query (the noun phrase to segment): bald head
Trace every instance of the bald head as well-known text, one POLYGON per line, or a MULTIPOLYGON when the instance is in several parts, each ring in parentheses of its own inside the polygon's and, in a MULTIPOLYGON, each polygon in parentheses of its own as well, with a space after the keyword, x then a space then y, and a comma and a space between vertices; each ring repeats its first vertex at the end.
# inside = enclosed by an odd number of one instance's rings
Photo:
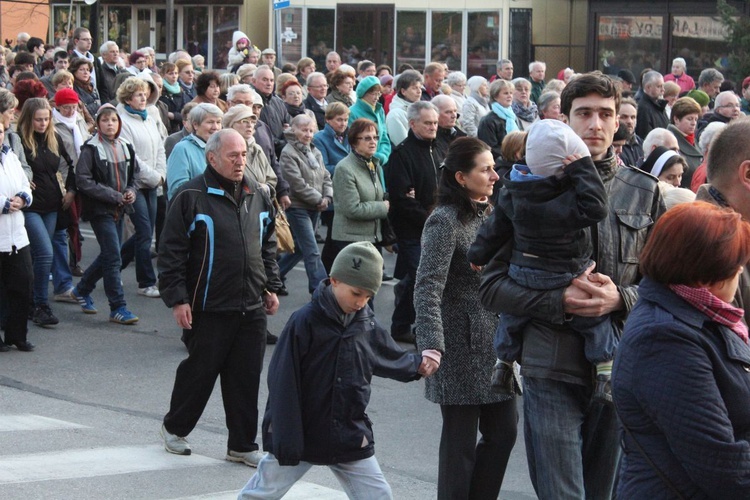
POLYGON ((455 127, 458 115, 457 105, 452 97, 440 94, 434 97, 431 101, 438 109, 438 126, 441 128, 447 128, 449 129, 455 127))
POLYGON ((738 118, 741 114, 739 97, 732 91, 725 91, 718 94, 715 100, 714 112, 731 120, 738 118))

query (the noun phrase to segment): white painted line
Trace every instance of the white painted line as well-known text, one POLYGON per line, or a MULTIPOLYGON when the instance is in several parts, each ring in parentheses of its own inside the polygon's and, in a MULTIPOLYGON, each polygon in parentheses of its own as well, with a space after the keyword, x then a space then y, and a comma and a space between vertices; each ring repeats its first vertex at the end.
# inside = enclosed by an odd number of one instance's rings
POLYGON ((54 419, 38 415, 28 414, 19 414, 17 415, 0 415, 0 432, 23 431, 54 430, 62 429, 87 428, 87 426, 80 425, 75 423, 54 419))
MULTIPOLYGON (((330 500, 343 500, 347 499, 346 494, 341 491, 336 490, 312 483, 302 481, 298 481, 284 497, 284 500, 307 500, 311 499, 330 500)), ((241 490, 227 491, 187 497, 180 497, 170 500, 236 500, 241 490)))
POLYGON ((52 452, 4 456, 0 456, 0 484, 6 484, 102 476, 148 471, 219 465, 224 461, 198 455, 182 456, 167 453, 161 445, 83 449, 70 449, 52 452))

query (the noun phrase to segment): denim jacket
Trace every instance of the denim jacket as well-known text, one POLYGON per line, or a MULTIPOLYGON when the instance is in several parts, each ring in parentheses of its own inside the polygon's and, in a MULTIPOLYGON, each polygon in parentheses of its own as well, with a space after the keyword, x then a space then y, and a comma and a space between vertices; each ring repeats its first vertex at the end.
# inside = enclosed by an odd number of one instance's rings
MULTIPOLYGON (((585 357, 583 337, 571 329, 564 313, 563 289, 544 291, 526 289, 515 283, 507 274, 513 243, 511 238, 484 269, 480 287, 480 298, 484 307, 494 312, 513 314, 532 318, 523 331, 522 374, 529 376, 588 386, 592 383, 592 366, 585 357)), ((597 264, 596 271, 610 277, 616 285, 624 303, 624 309, 610 314, 617 336, 621 335, 625 320, 638 297, 638 283, 641 277, 638 269, 640 252, 654 223, 665 210, 657 185, 657 178, 631 167, 618 167, 614 153, 611 149, 606 158, 595 163, 608 195, 608 216, 592 229, 592 238, 595 243, 593 257, 597 264)))

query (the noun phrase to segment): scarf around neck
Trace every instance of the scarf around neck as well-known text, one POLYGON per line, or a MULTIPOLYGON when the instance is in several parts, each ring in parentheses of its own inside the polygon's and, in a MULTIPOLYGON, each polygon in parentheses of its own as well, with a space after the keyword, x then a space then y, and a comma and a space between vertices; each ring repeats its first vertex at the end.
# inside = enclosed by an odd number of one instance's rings
POLYGON ((706 288, 701 288, 691 287, 684 285, 668 285, 672 291, 699 311, 704 314, 712 321, 728 327, 741 338, 744 343, 748 345, 748 328, 743 322, 744 310, 733 306, 725 302, 714 295, 706 288))
POLYGON ((480 105, 486 109, 488 109, 489 108, 488 99, 480 95, 481 94, 477 91, 470 93, 470 97, 474 98, 480 105))
POLYGON ((295 140, 293 143, 296 148, 305 156, 307 163, 311 168, 316 169, 320 167, 320 164, 312 151, 312 145, 305 145, 300 142, 295 140))
POLYGON ((127 112, 140 116, 144 122, 148 117, 148 114, 146 110, 137 110, 133 109, 130 105, 126 104, 125 103, 124 107, 127 112))
POLYGON ((505 120, 505 127, 506 133, 519 130, 519 128, 516 122, 516 116, 512 108, 513 107, 505 107, 501 105, 497 102, 493 102, 491 106, 492 111, 501 118, 505 120))
POLYGON ((78 113, 76 110, 71 118, 66 117, 59 113, 57 109, 53 108, 53 116, 56 121, 63 124, 72 131, 76 156, 80 155, 80 150, 83 143, 83 138, 80 130, 77 124, 78 113))
POLYGON ((512 104, 512 109, 516 116, 522 120, 526 122, 534 122, 539 116, 538 111, 537 104, 531 101, 528 106, 524 106, 519 102, 514 101, 512 104))
POLYGON ((173 95, 181 93, 181 89, 179 83, 171 84, 163 78, 163 86, 166 91, 170 94, 174 94, 173 95))

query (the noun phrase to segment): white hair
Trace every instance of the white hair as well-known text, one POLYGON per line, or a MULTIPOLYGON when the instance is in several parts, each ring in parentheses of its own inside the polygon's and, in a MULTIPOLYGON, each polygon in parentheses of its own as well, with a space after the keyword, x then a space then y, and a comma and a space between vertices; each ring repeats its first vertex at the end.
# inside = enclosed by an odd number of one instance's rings
POLYGON ((534 67, 538 65, 540 65, 542 68, 546 70, 546 63, 541 61, 534 61, 529 64, 529 72, 533 71, 534 67))
POLYGON ((467 80, 466 75, 459 71, 454 71, 450 73, 446 76, 445 83, 452 87, 453 86, 459 84, 466 84, 467 80))
POLYGON ((698 145, 700 150, 704 157, 708 154, 708 150, 710 145, 717 133, 726 127, 726 123, 718 122, 712 122, 707 125, 703 130, 700 136, 699 143, 698 145))
POLYGON ((655 128, 650 131, 644 140, 643 145, 643 149, 645 157, 649 157, 648 156, 654 147, 663 146, 665 145, 667 140, 675 137, 672 132, 664 128, 655 128))
POLYGON ((102 54, 106 52, 108 52, 109 48, 113 45, 119 49, 119 48, 116 42, 109 40, 107 40, 101 45, 99 49, 99 53, 102 54))

